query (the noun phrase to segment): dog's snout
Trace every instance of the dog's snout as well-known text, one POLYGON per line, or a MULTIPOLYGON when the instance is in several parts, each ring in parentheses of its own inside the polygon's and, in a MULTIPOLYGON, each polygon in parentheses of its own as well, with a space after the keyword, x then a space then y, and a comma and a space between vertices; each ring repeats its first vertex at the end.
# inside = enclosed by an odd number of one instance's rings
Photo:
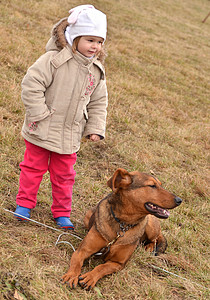
POLYGON ((175 199, 174 199, 177 206, 181 204, 182 203, 182 199, 181 198, 176 196, 175 199))

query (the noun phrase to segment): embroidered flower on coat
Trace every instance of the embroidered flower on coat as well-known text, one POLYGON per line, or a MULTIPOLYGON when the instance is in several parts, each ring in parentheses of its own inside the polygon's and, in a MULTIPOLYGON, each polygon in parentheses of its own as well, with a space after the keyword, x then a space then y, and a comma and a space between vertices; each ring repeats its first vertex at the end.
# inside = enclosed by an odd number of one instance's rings
POLYGON ((94 75, 91 73, 89 73, 88 78, 88 86, 86 88, 85 95, 90 95, 94 89, 95 87, 95 80, 96 82, 94 75))
POLYGON ((36 130, 38 126, 36 123, 37 122, 33 122, 28 124, 30 132, 31 131, 36 131, 36 130))

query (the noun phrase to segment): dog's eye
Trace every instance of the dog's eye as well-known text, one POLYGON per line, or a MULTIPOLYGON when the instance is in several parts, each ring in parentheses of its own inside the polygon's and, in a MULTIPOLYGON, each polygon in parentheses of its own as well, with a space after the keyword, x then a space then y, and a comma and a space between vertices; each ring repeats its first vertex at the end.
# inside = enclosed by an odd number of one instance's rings
POLYGON ((154 188, 156 188, 156 185, 149 185, 149 187, 154 188))

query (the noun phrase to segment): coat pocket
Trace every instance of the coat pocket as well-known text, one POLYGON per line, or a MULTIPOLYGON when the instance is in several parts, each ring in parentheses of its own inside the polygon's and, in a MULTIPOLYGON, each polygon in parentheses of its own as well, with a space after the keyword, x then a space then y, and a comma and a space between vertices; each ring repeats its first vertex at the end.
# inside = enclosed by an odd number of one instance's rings
POLYGON ((49 112, 49 115, 47 116, 43 119, 37 121, 35 116, 34 120, 30 117, 26 115, 25 121, 24 123, 23 130, 32 137, 33 136, 41 140, 46 140, 48 137, 49 130, 51 119, 53 112, 49 112))

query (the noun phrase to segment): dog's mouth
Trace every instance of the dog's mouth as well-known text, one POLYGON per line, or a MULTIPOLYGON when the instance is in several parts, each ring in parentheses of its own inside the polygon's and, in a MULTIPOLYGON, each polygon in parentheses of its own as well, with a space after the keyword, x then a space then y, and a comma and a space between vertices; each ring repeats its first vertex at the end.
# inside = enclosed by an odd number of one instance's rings
POLYGON ((165 219, 168 218, 170 213, 169 212, 167 209, 164 209, 160 207, 157 205, 147 202, 146 204, 145 202, 145 207, 149 213, 153 214, 154 215, 159 218, 165 219))

